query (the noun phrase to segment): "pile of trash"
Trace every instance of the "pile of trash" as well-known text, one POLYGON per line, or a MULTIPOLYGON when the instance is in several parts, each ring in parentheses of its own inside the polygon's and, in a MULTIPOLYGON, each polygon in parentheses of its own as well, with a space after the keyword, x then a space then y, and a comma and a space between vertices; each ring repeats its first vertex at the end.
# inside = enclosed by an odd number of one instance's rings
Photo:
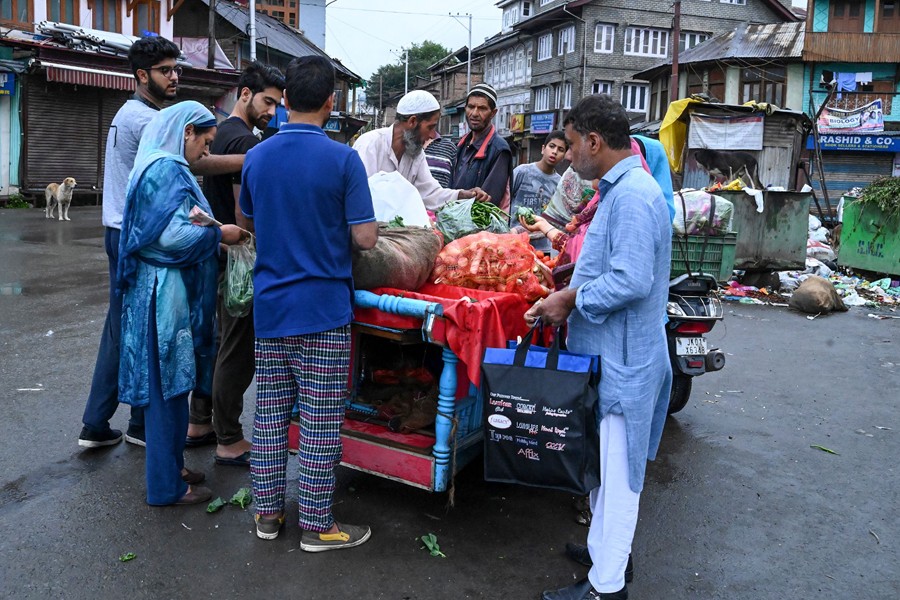
POLYGON ((782 271, 777 273, 778 282, 772 281, 768 287, 758 287, 742 284, 737 281, 730 281, 720 293, 722 300, 750 304, 788 307, 794 294, 802 283, 810 278, 821 278, 831 283, 844 307, 860 306, 893 308, 900 305, 900 281, 889 277, 870 282, 862 277, 841 272, 836 262, 836 255, 833 244, 840 241, 833 239, 833 232, 823 225, 817 217, 810 215, 809 220, 809 236, 807 244, 807 256, 804 270, 782 271))

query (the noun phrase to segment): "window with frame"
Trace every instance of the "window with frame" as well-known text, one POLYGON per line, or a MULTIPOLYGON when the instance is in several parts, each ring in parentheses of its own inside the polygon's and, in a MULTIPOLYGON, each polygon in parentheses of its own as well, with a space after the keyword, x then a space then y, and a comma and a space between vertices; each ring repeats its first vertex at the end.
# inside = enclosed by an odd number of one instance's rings
POLYGON ((575 49, 575 26, 572 25, 559 30, 558 47, 558 55, 562 56, 564 54, 573 53, 575 49))
POLYGON ((513 85, 515 78, 515 54, 513 49, 510 49, 506 55, 508 67, 507 76, 505 82, 507 86, 513 85))
POLYGON ((561 106, 561 92, 562 86, 558 84, 553 86, 553 108, 558 110, 561 106))
POLYGON ((595 28, 595 34, 594 53, 612 53, 613 51, 615 29, 615 25, 606 23, 598 23, 595 28))
POLYGON ((74 25, 79 25, 80 10, 78 0, 47 0, 47 16, 49 21, 69 24, 74 25))
POLYGON ((669 77, 661 77, 651 84, 649 115, 650 120, 662 119, 668 106, 669 94, 668 87, 669 77))
POLYGON ((493 85, 492 74, 492 59, 486 59, 485 63, 484 76, 484 82, 493 85))
POLYGON ((498 87, 504 87, 506 80, 508 67, 507 60, 507 56, 504 52, 500 60, 500 79, 498 82, 498 87))
POLYGON ((786 86, 786 69, 782 67, 766 67, 762 68, 742 69, 741 74, 741 104, 749 101, 766 102, 780 106, 784 106, 786 86))
POLYGON ((539 37, 538 42, 537 60, 542 61, 551 58, 552 54, 552 40, 553 36, 552 33, 548 33, 539 37))
POLYGON ((879 0, 877 11, 878 17, 876 20, 875 30, 879 33, 900 33, 900 5, 898 5, 898 0, 879 0))
POLYGON ((550 109, 550 86, 545 86, 535 90, 534 95, 535 96, 534 103, 534 111, 545 111, 550 109))
POLYGON ((515 83, 518 84, 523 83, 525 79, 525 51, 523 47, 518 47, 515 52, 515 83))
POLYGON ((570 109, 572 106, 572 101, 573 83, 564 83, 563 90, 562 109, 570 109))
POLYGON ((493 77, 494 85, 498 85, 500 80, 500 61, 501 63, 500 57, 495 55, 494 59, 493 68, 493 77))
POLYGON ((533 46, 529 45, 526 51, 526 79, 530 79, 532 72, 532 70, 533 46))
POLYGON ((272 14, 273 17, 279 20, 283 20, 284 18, 284 11, 273 11, 272 14))
POLYGON ((746 0, 720 0, 720 3, 723 3, 735 5, 746 5, 746 0))
POLYGON ((695 46, 709 39, 709 34, 700 32, 681 31, 679 38, 679 51, 682 52, 695 46))
POLYGON ((830 12, 828 20, 828 32, 861 33, 864 31, 865 11, 865 2, 862 0, 832 0, 830 7, 830 12))
POLYGON ((111 32, 116 32, 120 31, 119 8, 120 3, 119 0, 94 0, 92 12, 92 27, 99 30, 111 32))
POLYGON ((296 17, 294 13, 292 13, 288 15, 289 22, 288 24, 293 27, 296 26, 296 17))
POLYGON ((141 37, 144 31, 159 33, 160 27, 160 3, 154 0, 136 0, 133 6, 132 12, 133 22, 133 35, 137 37, 141 37))
POLYGON ((611 94, 612 91, 613 81, 607 80, 596 80, 592 83, 591 94, 611 94))
POLYGON ((648 85, 643 83, 626 83, 622 85, 621 102, 625 109, 630 112, 641 112, 646 113, 648 96, 648 85))
POLYGON ((524 1, 522 4, 522 16, 523 18, 527 17, 531 15, 531 2, 529 1, 524 1))
POLYGON ((650 56, 663 58, 667 57, 669 37, 669 31, 663 29, 630 27, 626 29, 625 35, 624 54, 628 55, 643 56, 650 56))
POLYGON ((27 26, 31 30, 32 24, 31 3, 27 0, 0 0, 0 21, 8 23, 27 26))

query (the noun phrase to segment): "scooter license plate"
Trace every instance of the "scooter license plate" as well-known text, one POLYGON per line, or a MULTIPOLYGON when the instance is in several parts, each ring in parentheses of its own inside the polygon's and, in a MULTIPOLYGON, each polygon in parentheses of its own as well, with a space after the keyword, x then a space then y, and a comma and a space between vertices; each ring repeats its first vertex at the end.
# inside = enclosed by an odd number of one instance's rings
POLYGON ((675 341, 676 343, 676 355, 683 356, 706 355, 708 352, 707 340, 702 337, 677 337, 675 341))

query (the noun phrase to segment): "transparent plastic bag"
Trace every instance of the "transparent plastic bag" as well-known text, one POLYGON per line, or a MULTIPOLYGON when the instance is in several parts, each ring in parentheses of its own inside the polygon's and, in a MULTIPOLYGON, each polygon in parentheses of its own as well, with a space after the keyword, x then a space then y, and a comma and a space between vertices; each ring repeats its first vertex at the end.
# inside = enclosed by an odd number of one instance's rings
POLYGON ((500 234, 509 232, 509 215, 487 203, 478 203, 473 199, 469 199, 450 202, 439 209, 436 215, 436 227, 444 237, 445 244, 455 240, 480 231, 487 231, 500 234))
POLYGON ((223 305, 230 316, 237 318, 246 316, 250 313, 253 303, 253 281, 252 277, 256 258, 255 238, 251 237, 247 243, 227 246, 227 263, 223 287, 223 305))

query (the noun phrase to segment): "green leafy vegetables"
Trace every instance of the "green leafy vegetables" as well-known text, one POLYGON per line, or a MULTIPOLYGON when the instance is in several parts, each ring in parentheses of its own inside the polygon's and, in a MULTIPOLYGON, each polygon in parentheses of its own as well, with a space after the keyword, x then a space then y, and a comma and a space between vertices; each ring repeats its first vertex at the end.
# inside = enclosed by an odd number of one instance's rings
POLYGON ((528 225, 532 225, 536 222, 535 217, 534 211, 530 208, 522 206, 517 209, 515 215, 517 219, 524 218, 524 220, 528 225))

